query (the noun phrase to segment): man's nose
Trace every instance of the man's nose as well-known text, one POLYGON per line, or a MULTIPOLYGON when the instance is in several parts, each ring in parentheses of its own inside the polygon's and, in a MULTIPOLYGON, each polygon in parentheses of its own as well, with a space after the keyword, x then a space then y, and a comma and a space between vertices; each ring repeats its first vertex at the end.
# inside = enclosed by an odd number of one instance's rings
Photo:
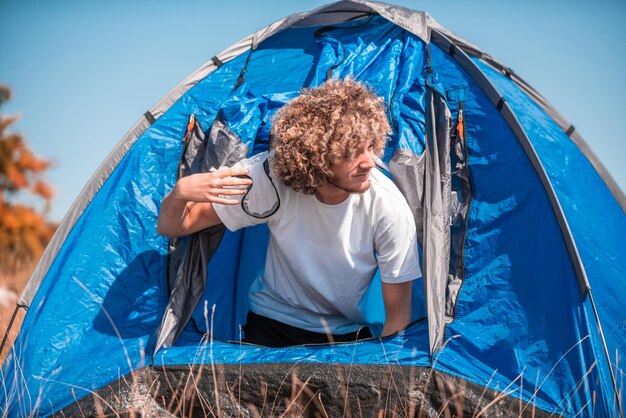
POLYGON ((361 153, 361 156, 359 164, 362 169, 371 169, 375 167, 375 156, 372 152, 368 151, 361 153))

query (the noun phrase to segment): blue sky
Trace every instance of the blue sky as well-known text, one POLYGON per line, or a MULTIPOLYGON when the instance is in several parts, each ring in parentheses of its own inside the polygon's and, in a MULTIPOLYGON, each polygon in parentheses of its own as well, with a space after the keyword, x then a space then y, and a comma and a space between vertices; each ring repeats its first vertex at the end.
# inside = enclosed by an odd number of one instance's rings
MULTIPOLYGON (((205 1, 115 0, 106 1, 74 0, 0 0, 0 81, 13 89, 14 99, 2 109, 4 114, 18 114, 22 117, 13 129, 23 133, 36 153, 55 162, 47 177, 58 193, 52 203, 51 219, 60 220, 95 170, 135 121, 174 86, 217 53, 249 34, 291 13, 313 9, 327 2, 284 0, 268 1, 232 0, 228 2, 205 1)), ((513 69, 549 100, 579 131, 622 188, 626 190, 626 145, 622 127, 626 114, 626 85, 623 76, 626 59, 626 2, 622 0, 586 1, 514 1, 510 0, 466 1, 403 1, 394 4, 426 11, 447 28, 474 43, 513 69)))

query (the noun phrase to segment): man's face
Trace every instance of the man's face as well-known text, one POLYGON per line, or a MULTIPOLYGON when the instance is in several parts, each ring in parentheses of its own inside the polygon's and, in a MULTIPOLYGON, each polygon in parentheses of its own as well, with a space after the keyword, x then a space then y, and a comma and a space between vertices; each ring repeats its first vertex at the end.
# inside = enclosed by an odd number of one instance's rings
POLYGON ((354 159, 350 160, 346 160, 333 164, 331 170, 333 174, 328 183, 333 186, 348 193, 363 193, 369 188, 370 184, 369 180, 370 170, 375 167, 375 157, 372 142, 368 141, 362 145, 354 159))

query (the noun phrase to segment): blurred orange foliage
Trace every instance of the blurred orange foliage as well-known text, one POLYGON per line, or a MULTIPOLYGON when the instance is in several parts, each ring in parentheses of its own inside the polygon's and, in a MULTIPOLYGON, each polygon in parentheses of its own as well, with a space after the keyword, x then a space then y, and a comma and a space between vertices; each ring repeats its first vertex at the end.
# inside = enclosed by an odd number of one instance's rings
MULTIPOLYGON (((41 254, 54 233, 57 226, 47 221, 45 216, 53 195, 53 189, 43 178, 46 170, 51 166, 48 161, 37 156, 30 149, 21 135, 6 131, 18 118, 11 116, 3 116, 0 112, 0 271, 9 274, 19 271, 26 265, 32 264, 41 254), (41 212, 26 205, 14 202, 16 193, 29 193, 45 201, 45 208, 41 212)), ((0 85, 0 105, 10 99, 11 93, 7 86, 0 85)))

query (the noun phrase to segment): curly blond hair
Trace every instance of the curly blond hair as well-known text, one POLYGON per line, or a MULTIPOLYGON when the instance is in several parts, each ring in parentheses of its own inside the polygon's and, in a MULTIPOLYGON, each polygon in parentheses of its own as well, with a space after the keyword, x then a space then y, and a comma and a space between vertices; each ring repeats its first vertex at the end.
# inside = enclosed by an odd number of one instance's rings
POLYGON ((345 160, 354 159, 359 149, 367 142, 371 140, 375 154, 380 156, 384 150, 387 137, 391 130, 386 114, 386 108, 383 98, 377 96, 364 85, 351 79, 329 80, 319 87, 303 90, 301 95, 279 110, 274 118, 271 132, 272 140, 272 147, 275 151, 273 162, 273 173, 289 187, 296 191, 301 191, 306 194, 313 194, 316 188, 324 184, 332 175, 332 165, 345 160))

